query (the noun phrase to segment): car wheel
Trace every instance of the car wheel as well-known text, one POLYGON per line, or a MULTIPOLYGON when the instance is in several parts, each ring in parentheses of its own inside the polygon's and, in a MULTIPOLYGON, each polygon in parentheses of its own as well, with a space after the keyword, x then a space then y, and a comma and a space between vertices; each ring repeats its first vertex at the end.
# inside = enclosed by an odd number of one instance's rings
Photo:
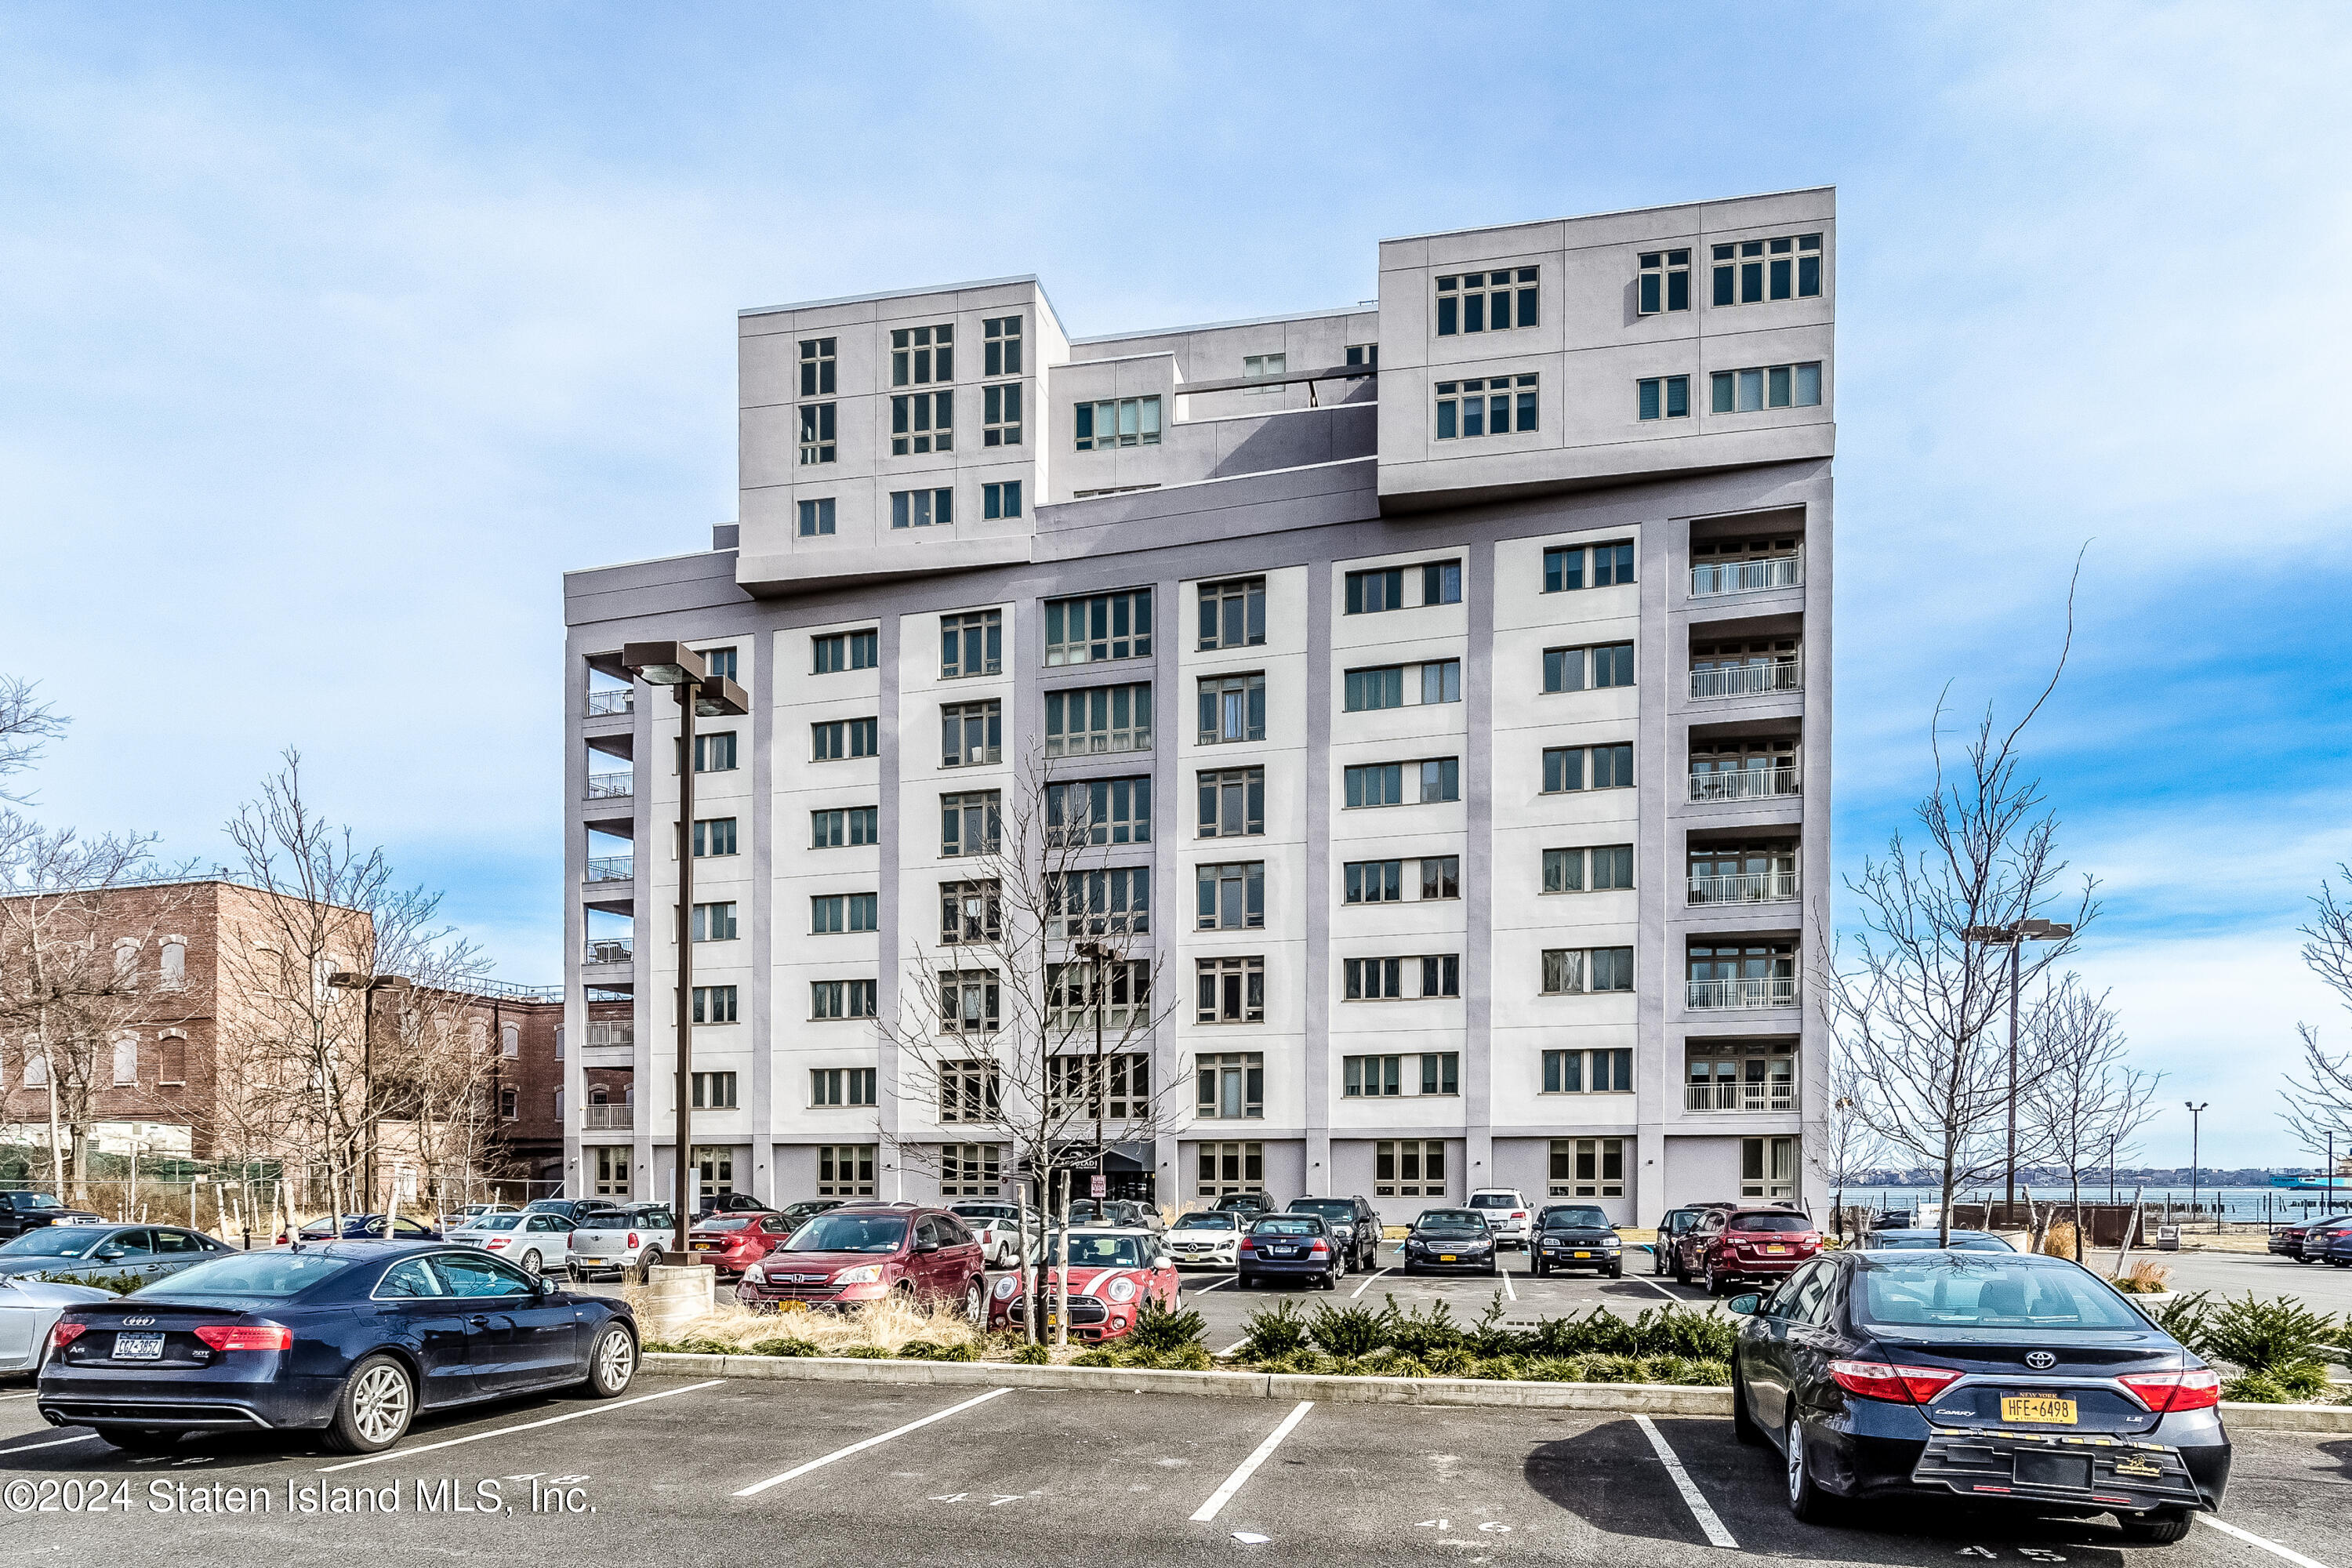
POLYGON ((2189 1533, 2192 1518, 2188 1510, 2162 1510, 2134 1517, 2119 1517, 2118 1521, 2125 1539, 2135 1543, 2158 1544, 2179 1542, 2189 1533))
POLYGON ((609 1323, 596 1340, 590 1357, 589 1374, 583 1386, 591 1397, 614 1398, 625 1391, 633 1380, 638 1363, 636 1342, 628 1331, 618 1323, 609 1323))
POLYGON ((329 1446, 338 1452, 355 1454, 376 1453, 393 1446, 407 1430, 415 1410, 415 1385, 405 1366, 392 1355, 375 1354, 362 1359, 351 1375, 338 1397, 333 1416, 326 1433, 329 1446))
POLYGON ((986 1296, 982 1281, 976 1278, 968 1282, 963 1297, 962 1309, 965 1321, 976 1330, 985 1330, 986 1296))
POLYGON ((1833 1500, 1819 1489, 1811 1473, 1801 1421, 1792 1410, 1786 1427, 1784 1452, 1788 1502, 1791 1514, 1801 1521, 1817 1525, 1830 1524, 1834 1511, 1833 1500))
POLYGON ((1711 1265, 1706 1272, 1704 1282, 1706 1294, 1711 1297, 1717 1297, 1723 1294, 1725 1288, 1725 1282, 1711 1265))
POLYGON ((1622 1258, 1616 1262, 1612 1264, 1607 1270, 1607 1277, 1613 1279, 1622 1278, 1623 1272, 1622 1258))
POLYGON ((1687 1268, 1678 1254, 1675 1259, 1672 1272, 1675 1282, 1687 1286, 1691 1283, 1691 1279, 1687 1268))
POLYGON ((521 1260, 521 1266, 528 1272, 536 1277, 542 1272, 542 1258, 536 1249, 526 1253, 521 1260))
POLYGON ((1767 1440, 1764 1430, 1755 1422, 1749 1409, 1744 1380, 1739 1374, 1735 1353, 1731 1375, 1732 1417, 1735 1438, 1742 1445, 1755 1447, 1766 1446, 1767 1440))
POLYGON ((1531 1258, 1528 1270, 1530 1277, 1538 1278, 1544 1277, 1547 1272, 1546 1265, 1540 1255, 1531 1258))
POLYGON ((99 1439, 118 1448, 135 1453, 152 1454, 168 1452, 174 1448, 183 1434, 179 1430, 137 1427, 99 1426, 92 1429, 99 1439))

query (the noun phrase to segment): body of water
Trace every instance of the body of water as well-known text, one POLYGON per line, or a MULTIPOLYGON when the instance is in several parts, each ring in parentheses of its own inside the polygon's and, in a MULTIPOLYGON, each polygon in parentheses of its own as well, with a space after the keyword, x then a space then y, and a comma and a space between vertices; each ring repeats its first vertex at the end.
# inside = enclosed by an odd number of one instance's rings
MULTIPOLYGON (((2199 1214, 2243 1223, 2273 1220, 2284 1223, 2336 1213, 2352 1213, 2352 1178, 2341 1178, 2341 1194, 2332 1202, 2325 1193, 2298 1193, 2265 1187, 2199 1188, 2196 1194, 2199 1214)), ((1847 1187, 1844 1196, 1848 1206, 1899 1210, 1936 1202, 1940 1194, 1932 1187, 1847 1187)), ((2175 1215, 2189 1212, 2191 1191, 2185 1184, 2175 1187, 2143 1189, 2140 1197, 2159 1224, 2168 1200, 2175 1215)), ((1966 1188, 1955 1194, 1957 1202, 2000 1202, 2004 1190, 1998 1186, 1966 1188)), ((2069 1190, 2062 1186, 2020 1189, 2021 1205, 2029 1194, 2038 1203, 2066 1202, 2069 1190)), ((2109 1187, 2102 1181, 2083 1185, 2082 1197, 2084 1204, 2110 1202, 2109 1187)), ((2116 1190, 2114 1201, 2127 1205, 2134 1197, 2134 1186, 2123 1184, 2116 1190)))

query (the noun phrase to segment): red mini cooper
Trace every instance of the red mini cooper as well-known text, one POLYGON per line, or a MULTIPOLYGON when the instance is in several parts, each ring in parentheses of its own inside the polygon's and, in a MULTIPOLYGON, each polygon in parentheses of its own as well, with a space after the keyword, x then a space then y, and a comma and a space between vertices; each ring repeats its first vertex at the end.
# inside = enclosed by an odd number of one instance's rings
MULTIPOLYGON (((1069 1233, 1068 1303, 1070 1337, 1088 1342, 1112 1341, 1130 1332, 1146 1300, 1171 1309, 1177 1304, 1181 1282, 1174 1262, 1155 1235, 1141 1229, 1091 1228, 1069 1233)), ((1021 1326, 1026 1320, 1027 1301, 1020 1272, 1000 1276, 990 1299, 989 1324, 997 1329, 1021 1326)), ((1054 1302, 1060 1255, 1053 1251, 1046 1270, 1047 1313, 1040 1328, 1055 1329, 1054 1302)))

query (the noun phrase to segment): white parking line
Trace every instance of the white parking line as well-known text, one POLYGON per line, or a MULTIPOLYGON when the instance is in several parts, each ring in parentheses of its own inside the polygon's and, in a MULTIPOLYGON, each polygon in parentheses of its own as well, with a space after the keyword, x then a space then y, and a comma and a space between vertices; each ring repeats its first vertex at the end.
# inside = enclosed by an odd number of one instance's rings
POLYGON ((65 1438, 12 1447, 0 1448, 0 1458, 16 1454, 97 1440, 94 1434, 65 1438))
POLYGON ((1391 1272, 1389 1268, 1383 1268, 1365 1279, 1351 1294, 1351 1300, 1360 1297, 1370 1284, 1391 1272))
POLYGON ((0 1402, 5 1402, 22 1399, 33 1398, 37 1396, 37 1391, 13 1394, 0 1395, 0 1402))
POLYGON ((2304 1568, 2328 1568, 2324 1564, 2312 1558, 2222 1521, 2209 1513, 2199 1512, 2193 1516, 2199 1521, 2304 1568))
POLYGON ((1516 1302, 1517 1299, 1515 1289, 1511 1281, 1511 1271, 1506 1268, 1498 1267, 1497 1270, 1503 1284, 1504 1291, 1511 1301, 1516 1302))
POLYGON ((365 1458, 323 1468, 319 1473, 330 1473, 410 1457, 435 1450, 548 1426, 610 1412, 633 1405, 717 1386, 723 1379, 715 1379, 632 1398, 608 1403, 560 1415, 419 1446, 394 1448, 365 1458))
POLYGON ((1249 1338, 1245 1337, 1216 1353, 1220 1358, 1230 1357, 1251 1342, 1249 1338))
POLYGON ((1234 1282, 1238 1275, 1225 1277, 1198 1289, 1193 1293, 1200 1294, 1208 1292, 1234 1282))
POLYGON ((1313 1401, 1301 1401, 1247 1458, 1230 1476, 1191 1518, 1193 1522, 1212 1522, 1224 1505, 1234 1497, 1259 1466, 1264 1462, 1299 1423, 1313 1405, 1313 1401))
POLYGON ((1646 1275, 1635 1275, 1636 1279, 1673 1301, 1687 1303, 1687 1299, 1676 1294, 1646 1275))
POLYGON ((1634 1419, 1647 1437, 1658 1458, 1666 1468, 1677 1489, 1712 1546, 1738 1551, 1738 1543, 1700 1492, 1650 1417, 1637 1414, 1634 1419))
POLYGON ((737 1498, 751 1497, 797 1477, 976 1406, 1012 1391, 1010 1387, 1001 1387, 896 1428, 851 1445, 735 1492, 737 1498))

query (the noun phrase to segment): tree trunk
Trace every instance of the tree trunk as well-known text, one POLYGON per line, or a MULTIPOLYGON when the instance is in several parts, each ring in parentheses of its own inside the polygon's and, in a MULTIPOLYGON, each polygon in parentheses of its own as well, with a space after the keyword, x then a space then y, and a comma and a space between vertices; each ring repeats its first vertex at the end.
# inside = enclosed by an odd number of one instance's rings
POLYGON ((1055 1323, 1055 1344, 1057 1350, 1067 1349, 1068 1224, 1068 1171, 1056 1172, 1058 1211, 1056 1217, 1057 1246, 1053 1249, 1058 1261, 1053 1279, 1055 1323))
POLYGON ((1031 1344, 1038 1343, 1038 1314, 1036 1308, 1041 1297, 1031 1269, 1029 1181, 1016 1177, 1018 1214, 1018 1248, 1013 1272, 1023 1280, 1024 1341, 1031 1344))

